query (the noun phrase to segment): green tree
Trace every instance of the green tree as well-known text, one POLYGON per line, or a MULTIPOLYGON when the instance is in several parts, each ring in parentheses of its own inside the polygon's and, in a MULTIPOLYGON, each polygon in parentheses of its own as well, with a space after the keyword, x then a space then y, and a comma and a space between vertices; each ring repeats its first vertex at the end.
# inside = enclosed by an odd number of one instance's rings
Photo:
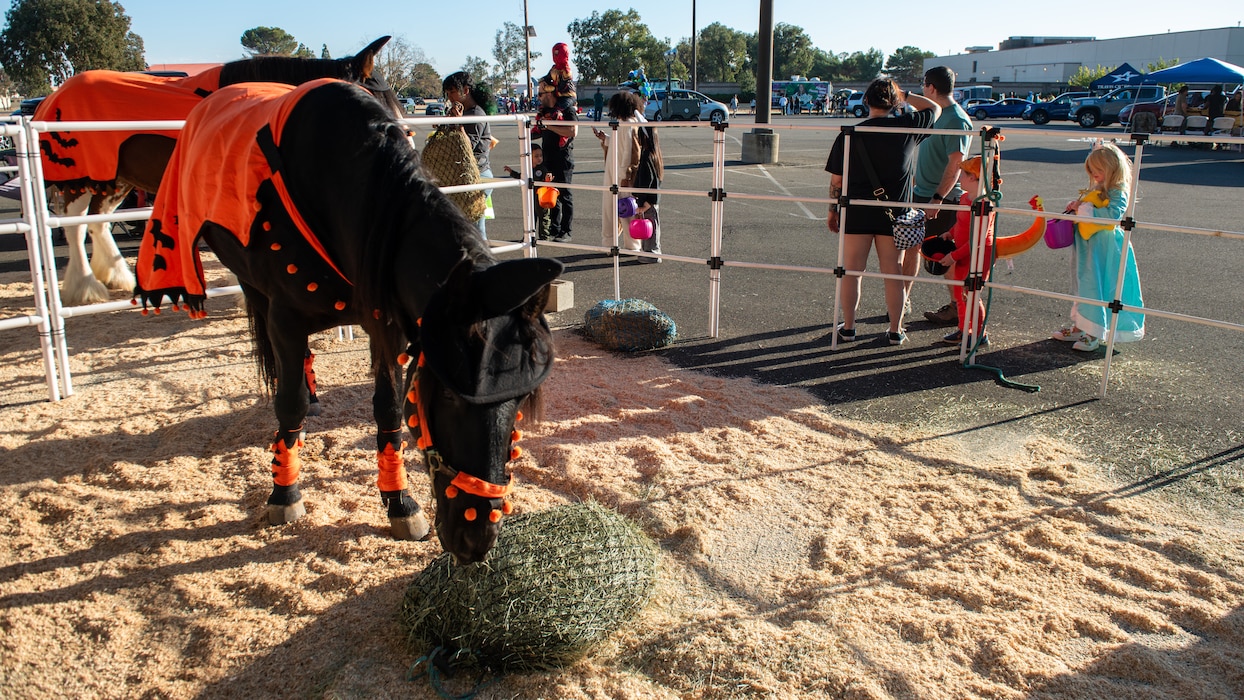
POLYGON ((103 0, 13 0, 6 14, 6 26, 0 34, 0 63, 21 93, 27 96, 43 95, 77 72, 93 69, 142 70, 146 68, 142 38, 130 31, 131 21, 120 4, 103 0))
POLYGON ((495 77, 493 73, 491 64, 485 59, 481 57, 468 55, 460 69, 470 74, 473 81, 476 82, 484 81, 489 83, 495 93, 496 92, 495 77))
POLYGON ((1148 63, 1145 70, 1146 73, 1150 73, 1167 68, 1169 68, 1179 64, 1179 59, 1166 60, 1160 57, 1157 61, 1148 63))
POLYGON ((808 76, 814 62, 815 52, 810 38, 801 27, 779 22, 774 26, 773 49, 773 80, 785 80, 795 75, 808 76))
POLYGON ((320 55, 320 59, 331 59, 331 55, 328 49, 326 44, 322 44, 322 47, 320 55))
POLYGON ((843 57, 841 61, 843 75, 843 79, 854 81, 870 81, 874 79, 880 74, 884 61, 884 57, 880 50, 873 48, 866 52, 857 51, 843 57))
POLYGON ((913 46, 904 46, 899 48, 887 59, 884 69, 893 78, 901 83, 910 83, 914 81, 922 81, 924 72, 924 59, 933 58, 936 54, 927 51, 923 51, 913 46))
POLYGON ((698 38, 698 77, 702 80, 714 82, 737 82, 748 66, 747 53, 747 35, 718 23, 714 23, 700 30, 698 38))
POLYGON ((301 43, 299 43, 297 48, 292 55, 297 58, 315 58, 313 51, 308 47, 301 43))
MULTIPOLYGON (((599 82, 614 84, 623 82, 632 69, 643 67, 650 80, 663 79, 665 74, 664 52, 671 46, 668 39, 664 42, 657 40, 635 10, 622 11, 611 9, 602 14, 594 10, 590 18, 574 20, 567 28, 572 38, 575 65, 578 71, 577 80, 584 84, 599 82)), ((687 72, 685 64, 690 62, 689 51, 685 57, 680 51, 679 60, 672 64, 674 77, 686 78, 687 72)), ((542 70, 534 74, 538 77, 546 72, 542 70)))
MULTIPOLYGON (((501 84, 501 88, 507 91, 511 84, 525 80, 527 63, 527 42, 523 28, 510 22, 505 22, 502 29, 496 33, 493 57, 496 63, 496 72, 501 84)), ((533 64, 533 74, 535 71, 535 61, 543 55, 539 52, 531 51, 530 58, 533 64)), ((540 73, 533 76, 538 78, 540 73)))
POLYGON ((294 37, 281 28, 260 26, 245 31, 241 36, 240 42, 249 56, 273 55, 292 56, 301 46, 294 37))
POLYGON ((808 74, 812 77, 817 77, 825 81, 841 80, 841 61, 835 54, 816 48, 814 51, 812 66, 808 74))
POLYGON ((408 95, 430 97, 440 95, 442 91, 442 77, 431 64, 424 61, 415 64, 410 72, 410 83, 408 89, 408 95))
POLYGON ((1068 81, 1069 86, 1086 88, 1087 89, 1092 82, 1110 73, 1114 69, 1104 67, 1099 65, 1092 69, 1088 68, 1087 66, 1081 65, 1068 81))

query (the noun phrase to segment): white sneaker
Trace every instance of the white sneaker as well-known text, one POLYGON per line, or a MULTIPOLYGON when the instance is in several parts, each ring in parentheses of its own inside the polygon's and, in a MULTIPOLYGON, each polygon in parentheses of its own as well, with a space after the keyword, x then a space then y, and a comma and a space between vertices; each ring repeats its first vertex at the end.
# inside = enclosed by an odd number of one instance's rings
POLYGON ((1077 341, 1081 341, 1087 337, 1084 332, 1073 327, 1063 327, 1051 334, 1051 337, 1056 340, 1070 342, 1077 341))
POLYGON ((1083 335, 1082 339, 1074 343, 1072 347, 1073 350, 1085 352, 1091 352, 1096 350, 1100 347, 1101 343, 1100 339, 1081 334, 1083 335))

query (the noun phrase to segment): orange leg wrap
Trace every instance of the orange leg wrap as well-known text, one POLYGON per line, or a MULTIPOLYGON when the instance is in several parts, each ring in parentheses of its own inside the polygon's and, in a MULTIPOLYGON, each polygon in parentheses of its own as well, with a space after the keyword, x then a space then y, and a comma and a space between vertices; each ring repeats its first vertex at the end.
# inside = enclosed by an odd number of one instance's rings
POLYGON ((406 489, 407 483, 407 476, 402 456, 400 450, 396 450, 392 444, 386 444, 383 450, 377 452, 377 459, 379 471, 377 484, 380 491, 398 491, 406 489))
POLYGON ((271 463, 274 483, 280 486, 290 486, 296 483, 300 474, 301 462, 298 452, 303 443, 300 439, 294 443, 292 447, 287 447, 284 440, 277 439, 272 446, 273 458, 271 463))
POLYGON ((316 376, 313 365, 315 357, 313 353, 308 352, 304 359, 304 372, 309 391, 314 396, 317 392, 317 387, 316 376))

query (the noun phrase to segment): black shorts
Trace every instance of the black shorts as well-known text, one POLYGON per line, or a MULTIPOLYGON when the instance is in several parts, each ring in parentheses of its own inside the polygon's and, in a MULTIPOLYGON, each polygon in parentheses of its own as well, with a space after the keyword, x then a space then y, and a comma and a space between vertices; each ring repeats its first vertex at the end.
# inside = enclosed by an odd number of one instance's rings
MULTIPOLYGON (((956 211, 942 209, 938 211, 938 216, 934 219, 930 219, 926 220, 926 236, 940 235, 949 231, 954 225, 956 221, 957 215, 956 211)), ((932 197, 925 197, 913 193, 912 200, 917 203, 928 203, 932 201, 932 197)), ((955 203, 948 199, 944 203, 955 203)))

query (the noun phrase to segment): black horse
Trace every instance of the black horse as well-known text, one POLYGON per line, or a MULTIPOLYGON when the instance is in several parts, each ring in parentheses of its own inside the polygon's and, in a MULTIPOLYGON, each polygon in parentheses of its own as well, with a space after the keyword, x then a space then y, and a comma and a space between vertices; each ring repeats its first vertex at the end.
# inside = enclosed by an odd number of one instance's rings
POLYGON ((407 490, 400 440, 405 396, 405 421, 417 435, 437 503, 435 526, 444 549, 460 563, 483 561, 499 534, 502 514, 509 512, 507 463, 516 455, 514 425, 525 402, 531 419, 539 417, 539 388, 554 363, 551 335, 542 314, 550 283, 563 268, 556 260, 536 258, 497 262, 475 228, 425 175, 403 128, 378 101, 356 86, 340 81, 318 81, 294 88, 250 84, 221 89, 189 114, 139 253, 139 297, 158 308, 165 297, 202 316, 202 283, 195 242, 201 238, 239 279, 247 299, 256 354, 266 386, 275 391, 274 405, 279 427, 273 447, 274 487, 268 500, 270 521, 279 525, 303 514, 298 486, 298 447, 309 400, 301 369, 309 334, 338 325, 359 323, 370 336, 380 489, 396 537, 416 539, 426 536, 428 525, 407 490), (212 163, 203 153, 225 154, 212 163))
MULTIPOLYGON (((295 85, 327 76, 361 84, 399 116, 402 111, 396 95, 375 69, 375 57, 390 37, 377 39, 354 56, 338 59, 307 59, 287 57, 261 57, 236 61, 188 78, 173 79, 143 74, 98 70, 84 72, 70 78, 40 104, 33 118, 37 121, 110 121, 181 120, 205 97, 223 86, 249 82, 271 82, 295 85)), ((156 193, 176 140, 176 132, 76 131, 50 131, 39 135, 45 181, 54 189, 53 205, 59 215, 106 214, 115 210, 133 188, 156 193)), ((135 281, 113 238, 110 225, 98 223, 67 226, 68 260, 62 283, 62 300, 71 305, 107 301, 109 288, 131 292, 135 281), (94 249, 88 264, 85 241, 89 232, 94 249)))

